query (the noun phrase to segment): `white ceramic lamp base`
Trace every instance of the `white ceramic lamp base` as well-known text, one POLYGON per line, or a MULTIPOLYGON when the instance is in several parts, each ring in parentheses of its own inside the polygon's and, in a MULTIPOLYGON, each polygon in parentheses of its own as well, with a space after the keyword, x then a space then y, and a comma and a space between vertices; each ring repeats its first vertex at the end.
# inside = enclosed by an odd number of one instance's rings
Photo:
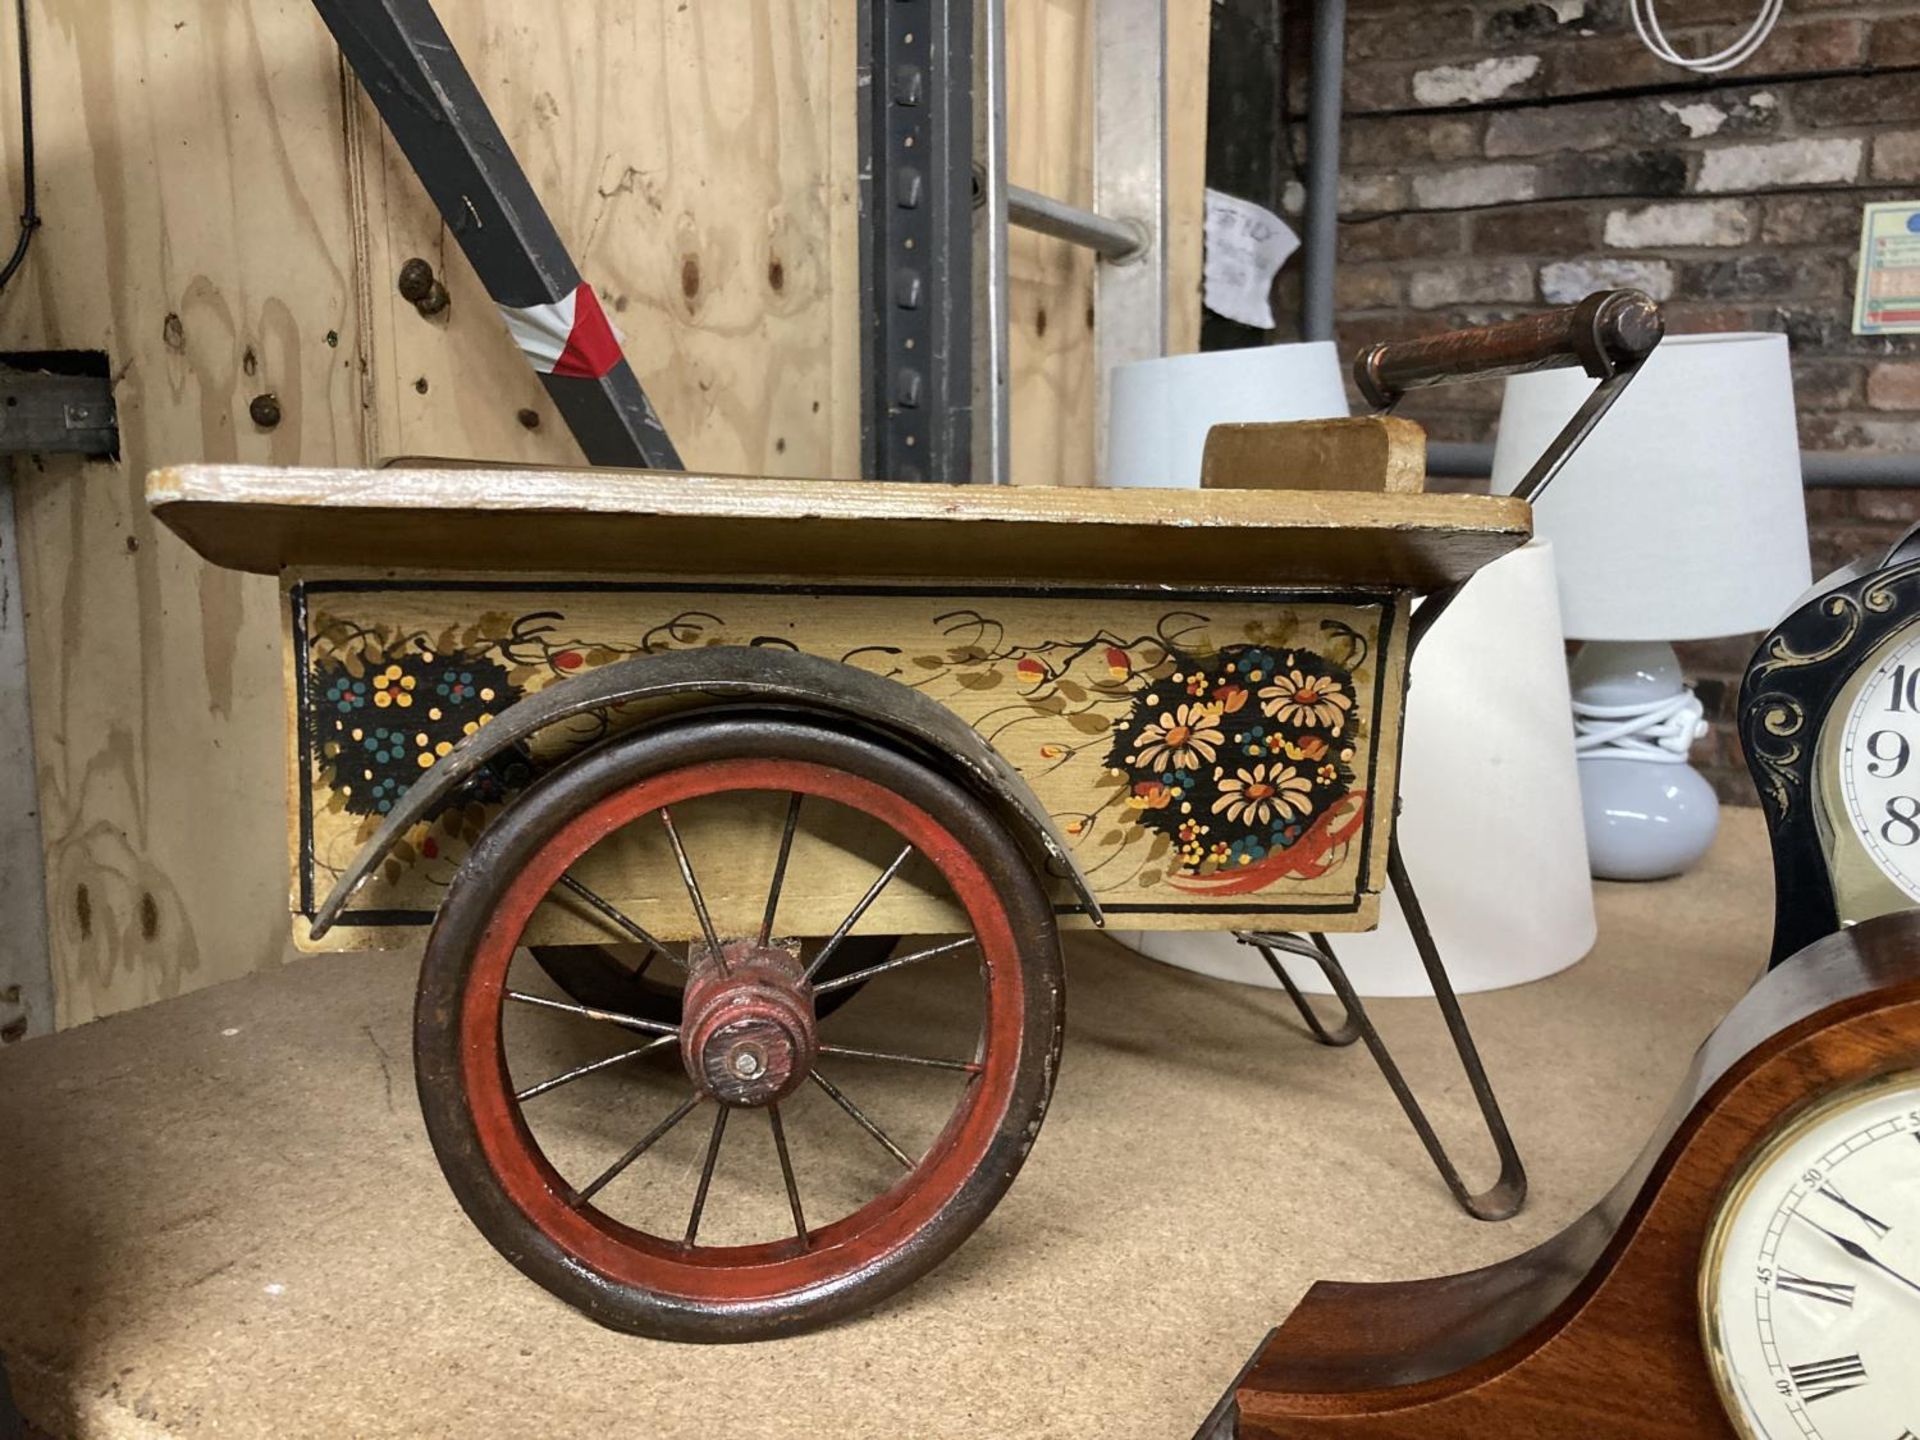
POLYGON ((1588 641, 1574 661, 1571 676, 1586 842, 1594 877, 1617 880, 1653 880, 1684 873, 1705 854, 1718 830, 1719 804, 1711 785, 1686 762, 1691 743, 1704 730, 1699 703, 1686 688, 1672 647, 1662 642, 1588 641))

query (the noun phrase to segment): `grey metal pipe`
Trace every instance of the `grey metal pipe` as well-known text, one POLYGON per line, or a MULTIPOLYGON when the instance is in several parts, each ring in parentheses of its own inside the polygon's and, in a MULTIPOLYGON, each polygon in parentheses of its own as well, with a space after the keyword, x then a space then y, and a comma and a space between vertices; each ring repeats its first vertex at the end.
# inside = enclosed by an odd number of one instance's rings
POLYGON ((1144 227, 1128 221, 1106 217, 1027 189, 1009 184, 1006 188, 1008 222, 1012 224, 1089 248, 1107 260, 1124 261, 1145 252, 1151 241, 1144 227))
POLYGON ((1312 54, 1308 108, 1308 164, 1306 185, 1301 338, 1311 341, 1332 339, 1334 331, 1334 287, 1339 203, 1338 194, 1346 17, 1346 0, 1314 0, 1312 54))
POLYGON ((975 219, 975 270, 974 479, 976 483, 1011 484, 1010 390, 1009 385, 1010 345, 1008 243, 1006 0, 988 0, 976 6, 975 83, 976 105, 975 147, 979 186, 975 219))
MULTIPOLYGON (((1835 487, 1920 487, 1920 453, 1890 454, 1861 454, 1826 451, 1803 451, 1801 457, 1803 483, 1810 488, 1835 487)), ((1436 476, 1455 478, 1486 478, 1492 471, 1493 445, 1482 443, 1429 442, 1427 472, 1436 476)))

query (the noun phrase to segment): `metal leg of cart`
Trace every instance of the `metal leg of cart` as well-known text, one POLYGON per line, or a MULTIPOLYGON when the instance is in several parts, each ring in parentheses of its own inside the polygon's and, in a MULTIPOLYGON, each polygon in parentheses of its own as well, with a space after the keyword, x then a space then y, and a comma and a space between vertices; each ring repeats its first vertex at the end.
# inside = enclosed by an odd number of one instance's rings
POLYGON ((1496 1221, 1513 1217, 1525 1202, 1527 1182, 1524 1168, 1405 866, 1396 840, 1389 849, 1389 878, 1401 906, 1459 1060, 1467 1076, 1501 1166, 1497 1179, 1483 1191, 1471 1191, 1419 1102, 1326 937, 1247 932, 1239 937, 1258 950, 1275 974, 1319 1043, 1339 1047, 1363 1039, 1450 1193, 1465 1212, 1480 1220, 1496 1221), (1328 1029, 1296 986, 1276 953, 1282 951, 1316 961, 1344 1008, 1345 1020, 1337 1029, 1328 1029))
MULTIPOLYGON (((1477 1193, 1469 1189, 1374 1024, 1326 936, 1242 932, 1238 938, 1260 951, 1319 1043, 1336 1046, 1363 1039, 1445 1184, 1463 1210, 1479 1220, 1503 1220, 1519 1212, 1528 1190, 1524 1168, 1404 863, 1397 835, 1389 845, 1388 876, 1501 1165, 1495 1183, 1477 1193), (1338 1029, 1329 1030, 1288 975, 1276 951, 1315 960, 1342 1003, 1346 1018, 1338 1029)), ((1584 362, 1599 383, 1514 489, 1515 496, 1532 502, 1555 479, 1573 452, 1637 375, 1646 352, 1625 360, 1614 358, 1598 333, 1600 311, 1595 310, 1594 360, 1584 362)), ((1468 582, 1461 582, 1431 593, 1414 613, 1409 642, 1412 655, 1468 582)), ((1392 411, 1401 394, 1376 386, 1368 394, 1382 413, 1392 411)))

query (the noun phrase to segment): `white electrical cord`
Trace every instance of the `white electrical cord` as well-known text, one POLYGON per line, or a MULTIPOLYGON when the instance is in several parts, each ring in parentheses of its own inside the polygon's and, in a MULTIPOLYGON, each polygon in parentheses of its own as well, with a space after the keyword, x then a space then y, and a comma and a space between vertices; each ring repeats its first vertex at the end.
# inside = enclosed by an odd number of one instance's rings
POLYGON ((1656 0, 1630 0, 1630 14, 1639 39, 1661 60, 1695 73, 1716 74, 1735 68, 1750 58, 1768 38, 1781 16, 1785 0, 1762 0, 1761 8, 1752 25, 1738 40, 1714 54, 1695 57, 1684 56, 1677 52, 1664 34, 1657 17, 1656 0))
POLYGON ((1580 759, 1632 759, 1684 764, 1692 743, 1706 733, 1703 705, 1691 691, 1683 690, 1679 694, 1637 704, 1602 705, 1573 701, 1576 753, 1580 759))

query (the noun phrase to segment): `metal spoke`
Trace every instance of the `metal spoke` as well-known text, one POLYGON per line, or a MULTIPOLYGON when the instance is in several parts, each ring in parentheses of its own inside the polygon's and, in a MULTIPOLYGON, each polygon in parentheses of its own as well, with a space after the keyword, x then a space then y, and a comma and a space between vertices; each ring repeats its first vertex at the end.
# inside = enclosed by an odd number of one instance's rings
POLYGON ((562 873, 559 883, 587 902, 591 908, 625 934, 684 968, 686 963, 662 942, 595 891, 568 873, 562 873))
POLYGON ((578 1191, 570 1203, 576 1209, 585 1204, 677 1125, 700 1103, 702 1097, 697 1091, 582 1191, 578 1191))
POLYGON ((659 814, 674 853, 683 881, 696 914, 704 937, 716 964, 723 975, 729 973, 729 968, 710 915, 686 852, 668 808, 662 805, 659 814))
POLYGON ((585 1018, 602 1021, 645 1032, 678 1037, 678 1026, 570 1002, 564 1002, 509 989, 505 994, 506 999, 540 1008, 572 1014, 585 1018))
POLYGON ((516 1102, 522 1102, 552 1090, 584 1076, 648 1054, 664 1046, 676 1043, 678 1036, 663 1035, 635 1048, 566 1071, 515 1093, 516 1102))
POLYGON ((828 940, 806 970, 804 978, 810 981, 818 972, 914 852, 914 847, 908 843, 885 869, 828 940))
POLYGON ((690 1248, 694 1246, 730 1111, 730 1106, 720 1104, 717 1111, 683 1245, 690 1248))
POLYGON ((763 947, 769 945, 778 903, 789 859, 803 796, 796 792, 791 795, 780 846, 757 942, 763 947))
POLYGON ((810 1070, 808 1078, 821 1088, 829 1097, 882 1146, 905 1168, 912 1169, 914 1161, 846 1096, 817 1070, 810 1070))
POLYGON ((984 1067, 978 1062, 876 1051, 824 1044, 819 1047, 819 1054, 878 1061, 884 1061, 966 1072, 972 1074, 980 1073, 984 1067))
POLYGON ((953 953, 976 943, 976 937, 969 936, 962 939, 921 950, 828 980, 813 987, 816 995, 863 983, 879 974, 922 961, 953 953))
POLYGON ((767 1107, 774 1140, 781 1167, 796 1233, 803 1247, 808 1244, 809 1234, 803 1212, 795 1174, 791 1161, 783 1125, 777 1104, 767 1107))

